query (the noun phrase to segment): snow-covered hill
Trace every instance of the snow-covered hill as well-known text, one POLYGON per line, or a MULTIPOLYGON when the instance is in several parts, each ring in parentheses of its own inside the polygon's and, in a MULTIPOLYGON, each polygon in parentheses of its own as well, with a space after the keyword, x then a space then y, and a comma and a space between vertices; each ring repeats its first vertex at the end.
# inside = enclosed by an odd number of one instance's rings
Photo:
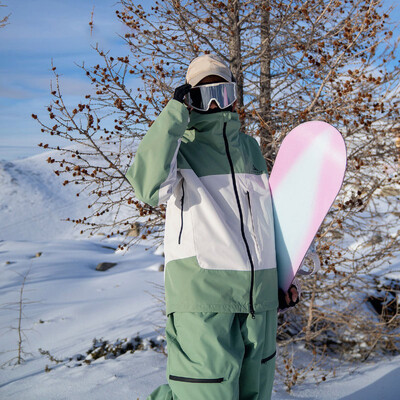
MULTIPOLYGON (((89 214, 88 206, 98 197, 89 194, 87 190, 82 192, 82 185, 69 184, 64 186, 63 180, 72 180, 72 172, 57 177, 53 171, 59 168, 57 163, 51 164, 47 162, 47 158, 60 159, 60 152, 55 149, 26 158, 9 161, 0 160, 0 239, 31 240, 29 239, 42 240, 81 238, 80 232, 82 225, 75 226, 72 222, 62 221, 67 218, 74 219, 80 219, 89 214)), ((119 218, 129 218, 133 208, 127 205, 118 210, 119 218)), ((113 215, 112 211, 96 220, 109 223, 113 215)), ((92 158, 94 165, 104 165, 105 161, 97 156, 92 158)), ((77 149, 81 151, 88 151, 80 145, 75 144, 66 148, 70 150, 77 149)), ((113 145, 102 145, 102 149, 115 152, 117 148, 113 145)))
POLYGON ((89 204, 87 196, 76 197, 76 188, 62 185, 62 179, 56 176, 46 160, 54 152, 46 152, 29 158, 12 161, 0 161, 0 239, 33 240, 50 240, 54 238, 65 238, 78 237, 79 233, 72 223, 61 222, 62 218, 78 216, 80 211, 89 204))

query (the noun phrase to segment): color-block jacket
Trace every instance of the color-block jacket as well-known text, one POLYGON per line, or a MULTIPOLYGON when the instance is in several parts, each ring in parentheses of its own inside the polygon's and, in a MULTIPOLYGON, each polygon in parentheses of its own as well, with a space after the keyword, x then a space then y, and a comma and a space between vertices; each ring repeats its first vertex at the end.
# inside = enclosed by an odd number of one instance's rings
POLYGON ((167 314, 174 312, 212 312, 253 313, 278 308, 276 263, 272 207, 265 160, 255 139, 240 132, 240 123, 237 113, 227 111, 211 114, 190 113, 190 122, 187 107, 175 100, 171 100, 155 121, 138 147, 134 162, 127 172, 126 177, 134 188, 137 199, 154 206, 167 202, 164 244, 165 258, 165 287, 167 314))

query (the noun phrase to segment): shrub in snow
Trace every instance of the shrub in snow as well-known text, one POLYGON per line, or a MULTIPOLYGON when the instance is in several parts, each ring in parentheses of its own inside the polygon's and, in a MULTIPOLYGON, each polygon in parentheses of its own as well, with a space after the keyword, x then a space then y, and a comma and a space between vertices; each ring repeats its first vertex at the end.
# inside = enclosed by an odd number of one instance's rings
POLYGON ((387 278, 375 278, 376 288, 376 292, 368 297, 368 301, 372 306, 378 315, 379 314, 386 323, 389 323, 398 315, 400 310, 398 297, 400 293, 400 283, 398 280, 387 278))
MULTIPOLYGON (((129 339, 125 338, 121 339, 117 339, 113 344, 106 340, 94 338, 92 342, 92 346, 86 351, 86 356, 81 354, 76 354, 73 356, 62 359, 58 359, 50 354, 50 352, 39 348, 39 352, 43 355, 47 356, 49 360, 58 364, 63 363, 68 367, 82 366, 82 363, 90 364, 94 361, 104 357, 104 359, 114 359, 126 353, 133 353, 139 350, 146 350, 150 349, 161 352, 165 354, 165 340, 161 337, 153 338, 145 340, 138 335, 129 339)), ((47 365, 46 367, 46 372, 50 371, 47 365)))

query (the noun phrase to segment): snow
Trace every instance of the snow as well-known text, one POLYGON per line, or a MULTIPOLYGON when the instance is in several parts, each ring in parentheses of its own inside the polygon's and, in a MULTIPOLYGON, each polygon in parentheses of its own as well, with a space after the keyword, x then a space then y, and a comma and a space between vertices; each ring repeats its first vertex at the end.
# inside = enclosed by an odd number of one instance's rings
POLYGON ((0 224, 1 228, 0 238, 7 239, 22 239, 29 240, 33 238, 47 240, 56 237, 78 237, 78 232, 73 232, 73 225, 69 223, 60 223, 60 219, 68 217, 74 218, 88 203, 87 196, 76 197, 76 188, 68 186, 63 187, 61 178, 57 178, 46 160, 53 152, 47 152, 39 155, 20 160, 6 161, 0 161, 0 185, 2 189, 0 195, 0 224), (53 223, 47 223, 50 219, 53 223))
MULTIPOLYGON (((163 281, 163 273, 158 271, 158 266, 164 262, 162 256, 147 252, 144 246, 137 246, 123 255, 103 246, 117 246, 113 241, 55 239, 51 241, 1 241, 0 248, 1 283, 0 289, 1 352, 16 348, 18 339, 16 330, 8 331, 9 327, 17 327, 18 308, 16 304, 24 273, 28 271, 24 294, 27 303, 24 308, 25 318, 21 321, 27 340, 23 345, 25 351, 31 353, 23 366, 3 369, 0 380, 0 399, 3 395, 9 399, 36 398, 98 398, 98 389, 103 393, 114 393, 124 378, 134 383, 119 389, 122 397, 136 390, 137 377, 142 383, 136 396, 144 396, 150 383, 157 382, 157 373, 165 361, 165 355, 150 350, 127 353, 113 360, 97 359, 92 364, 73 368, 63 365, 58 366, 39 354, 38 349, 48 350, 55 358, 60 359, 86 353, 95 337, 113 340, 139 335, 144 338, 157 337, 164 318, 160 306, 152 296, 156 284, 160 285, 163 281), (116 262, 117 266, 105 272, 95 271, 96 264, 103 261, 116 262), (53 369, 47 374, 44 370, 46 365, 53 369), (41 257, 35 257, 36 252, 42 252, 41 257)), ((17 353, 2 353, 0 360, 1 364, 17 353)), ((158 380, 162 382, 162 373, 158 380)))
MULTIPOLYGON (((62 179, 55 176, 46 160, 49 154, 45 153, 24 159, 0 162, 0 226, 0 366, 0 399, 7 399, 135 399, 143 400, 158 386, 166 382, 166 355, 151 348, 149 340, 160 340, 165 320, 163 305, 159 300, 164 277, 158 266, 163 264, 162 248, 145 251, 149 244, 137 245, 126 251, 116 250, 120 239, 101 236, 83 238, 72 224, 60 220, 65 217, 82 216, 87 206, 88 196, 77 197, 71 188, 62 186, 62 179), (79 360, 79 353, 85 357, 95 338, 115 343, 119 339, 137 337, 143 338, 144 348, 112 358, 99 358, 87 364, 79 360), (21 365, 6 362, 17 355, 18 337, 18 304, 21 286, 26 273, 26 280, 23 293, 23 316, 22 320, 24 361, 21 365), (104 272, 96 271, 96 265, 101 262, 115 262, 116 266, 104 272), (64 362, 55 363, 39 352, 39 348, 64 362)), ((335 376, 329 375, 325 382, 316 383, 312 375, 301 384, 294 387, 291 394, 286 392, 281 378, 276 377, 273 400, 302 399, 397 399, 400 391, 400 357, 392 357, 375 363, 355 365, 344 364, 336 368, 335 376)))
POLYGON ((382 361, 378 364, 362 366, 355 371, 341 371, 339 376, 338 376, 318 385, 307 382, 295 389, 293 395, 282 394, 272 398, 278 400, 299 399, 348 400, 367 400, 371 399, 394 400, 399 398, 400 383, 399 379, 400 373, 400 357, 393 357, 393 359, 382 361))

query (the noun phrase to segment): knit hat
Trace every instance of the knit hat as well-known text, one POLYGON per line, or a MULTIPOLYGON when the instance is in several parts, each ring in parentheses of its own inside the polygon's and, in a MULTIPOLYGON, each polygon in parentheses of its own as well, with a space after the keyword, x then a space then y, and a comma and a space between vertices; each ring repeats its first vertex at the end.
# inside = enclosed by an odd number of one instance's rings
POLYGON ((233 77, 231 72, 228 66, 224 62, 221 58, 215 55, 206 54, 198 57, 191 61, 188 68, 186 76, 186 82, 192 86, 196 86, 202 79, 208 76, 213 75, 219 76, 229 82, 233 82, 233 77))

